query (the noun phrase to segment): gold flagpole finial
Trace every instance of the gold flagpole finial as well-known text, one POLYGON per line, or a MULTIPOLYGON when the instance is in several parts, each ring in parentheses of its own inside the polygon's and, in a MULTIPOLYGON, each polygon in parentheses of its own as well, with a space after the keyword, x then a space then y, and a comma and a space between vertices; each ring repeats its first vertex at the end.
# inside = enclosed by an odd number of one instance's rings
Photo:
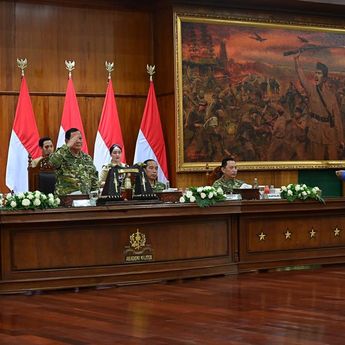
POLYGON ((24 70, 27 66, 27 60, 26 58, 22 59, 17 58, 17 65, 21 70, 21 75, 23 78, 24 74, 24 70))
POLYGON ((147 72, 150 76, 150 81, 154 80, 153 79, 153 75, 155 74, 155 65, 147 65, 147 72))
POLYGON ((108 72, 108 80, 112 79, 111 78, 111 73, 114 69, 114 62, 109 62, 105 61, 105 65, 106 69, 108 72))
POLYGON ((68 75, 69 79, 70 79, 72 75, 72 70, 76 69, 75 68, 75 61, 73 60, 74 61, 69 61, 65 60, 66 69, 70 72, 69 73, 68 75))

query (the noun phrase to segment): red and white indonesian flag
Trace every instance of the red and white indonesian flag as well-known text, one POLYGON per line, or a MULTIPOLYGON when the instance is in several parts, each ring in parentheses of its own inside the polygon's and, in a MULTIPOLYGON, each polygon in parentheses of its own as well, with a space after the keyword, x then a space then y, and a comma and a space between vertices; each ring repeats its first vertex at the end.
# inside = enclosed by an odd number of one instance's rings
POLYGON ((34 159, 40 156, 41 152, 38 145, 39 135, 26 81, 24 75, 22 78, 19 97, 10 139, 6 171, 6 184, 9 189, 14 191, 15 193, 28 191, 28 154, 34 159))
POLYGON ((101 172, 102 166, 110 162, 111 158, 109 151, 109 149, 113 144, 117 144, 121 145, 122 149, 122 162, 125 163, 126 162, 125 151, 120 123, 111 79, 108 80, 108 85, 99 126, 96 137, 94 151, 94 164, 99 172, 100 170, 101 172))
POLYGON ((59 131, 57 143, 57 147, 61 147, 65 142, 65 132, 71 128, 77 128, 81 133, 83 138, 83 142, 82 151, 88 153, 87 143, 82 122, 78 104, 74 87, 73 82, 71 78, 69 78, 68 81, 65 99, 61 124, 59 131))
POLYGON ((154 159, 158 164, 158 181, 165 183, 168 179, 168 174, 166 152, 164 139, 156 97, 153 83, 151 80, 147 99, 141 124, 137 139, 134 158, 134 163, 142 162, 148 159, 154 159))

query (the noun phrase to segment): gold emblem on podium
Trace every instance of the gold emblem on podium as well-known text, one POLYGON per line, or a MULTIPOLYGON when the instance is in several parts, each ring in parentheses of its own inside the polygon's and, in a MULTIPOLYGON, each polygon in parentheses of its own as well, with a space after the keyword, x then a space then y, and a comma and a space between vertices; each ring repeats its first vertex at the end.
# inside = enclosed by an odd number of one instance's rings
POLYGON ((151 245, 147 244, 146 235, 137 228, 136 232, 132 233, 129 238, 129 244, 131 245, 125 247, 124 258, 126 263, 134 263, 152 261, 153 259, 153 253, 151 245))
POLYGON ((139 229, 137 229, 137 232, 132 234, 130 237, 130 243, 131 247, 135 249, 135 250, 139 250, 144 247, 146 243, 146 239, 145 234, 139 232, 139 229))

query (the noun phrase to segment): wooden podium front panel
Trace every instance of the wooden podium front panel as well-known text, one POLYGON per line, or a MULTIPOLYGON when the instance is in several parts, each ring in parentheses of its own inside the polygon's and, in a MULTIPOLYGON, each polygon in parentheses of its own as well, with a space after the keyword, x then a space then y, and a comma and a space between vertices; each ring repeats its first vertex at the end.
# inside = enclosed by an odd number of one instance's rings
POLYGON ((253 270, 298 265, 340 263, 345 263, 345 203, 343 198, 326 200, 326 205, 315 202, 299 202, 289 203, 283 200, 259 200, 224 202, 208 208, 200 208, 195 205, 163 204, 122 205, 97 207, 73 208, 39 211, 0 211, 1 268, 0 293, 17 292, 25 290, 107 285, 117 285, 235 273, 253 270), (147 261, 143 262, 141 254, 137 256, 128 253, 131 249, 130 237, 139 234, 145 237, 145 244, 150 250, 147 261))
POLYGON ((151 206, 75 208, 43 211, 1 212, 1 270, 0 293, 16 292, 35 289, 55 289, 60 288, 105 285, 118 285, 213 275, 237 273, 236 254, 233 244, 236 240, 236 229, 226 208, 200 209, 196 206, 150 205, 151 206), (149 256, 146 251, 142 255, 128 254, 133 252, 130 241, 131 236, 135 236, 138 231, 145 239, 145 249, 149 249, 149 256), (143 258, 150 258, 146 261, 131 261, 127 258, 143 258))
POLYGON ((185 221, 159 222, 129 222, 123 223, 98 221, 94 223, 86 222, 82 224, 72 224, 64 226, 50 226, 46 228, 18 229, 9 233, 9 240, 11 256, 10 271, 15 271, 88 267, 124 264, 124 255, 125 247, 130 245, 130 236, 138 230, 146 236, 146 241, 151 247, 153 251, 153 262, 192 259, 219 256, 229 256, 228 224, 226 219, 217 219, 205 221, 197 220, 187 220, 185 221))

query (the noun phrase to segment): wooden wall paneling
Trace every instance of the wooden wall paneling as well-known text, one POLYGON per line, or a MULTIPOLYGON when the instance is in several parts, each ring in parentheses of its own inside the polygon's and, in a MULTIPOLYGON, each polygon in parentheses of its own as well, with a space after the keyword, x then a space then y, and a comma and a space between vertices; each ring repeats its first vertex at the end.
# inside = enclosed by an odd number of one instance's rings
POLYGON ((157 97, 158 108, 159 108, 162 126, 166 149, 169 175, 169 179, 171 186, 175 186, 179 185, 176 176, 176 170, 175 159, 176 155, 175 134, 175 99, 173 94, 168 94, 166 95, 162 95, 157 97))
POLYGON ((253 183, 255 176, 258 180, 259 185, 273 185, 277 187, 291 183, 298 183, 298 170, 284 170, 276 171, 272 170, 264 171, 245 171, 239 170, 238 174, 238 178, 250 184, 253 183))
POLYGON ((175 115, 175 109, 174 60, 173 37, 173 11, 170 4, 162 3, 158 3, 155 9, 153 19, 154 26, 153 30, 154 34, 153 39, 155 64, 157 71, 155 78, 155 86, 162 125, 167 153, 169 176, 170 182, 172 186, 180 186, 179 182, 176 175, 176 145, 175 130, 176 126, 175 115))
POLYGON ((116 39, 114 44, 115 62, 117 66, 115 75, 118 82, 118 86, 117 93, 125 95, 147 95, 148 87, 148 75, 146 71, 146 65, 151 63, 153 59, 152 52, 152 39, 151 14, 143 12, 136 13, 134 12, 115 12, 114 17, 114 36, 116 39))
MULTIPOLYGON (((0 2, 0 92, 3 90, 8 90, 13 88, 12 81, 12 76, 15 70, 15 66, 8 64, 8 61, 14 59, 13 45, 14 33, 13 35, 14 19, 14 4, 9 2, 0 2)), ((14 95, 5 96, 0 93, 0 126, 1 130, 0 153, 0 191, 5 191, 5 174, 7 154, 7 146, 10 136, 10 129, 12 125, 14 113, 13 114, 14 95)))
POLYGON ((53 96, 31 95, 31 99, 33 108, 35 113, 37 126, 40 136, 50 136, 55 145, 56 144, 58 131, 60 126, 62 113, 62 109, 64 100, 64 96, 53 96))
MULTIPOLYGON (((0 69, 1 73, 0 78, 0 90, 13 90, 12 78, 14 73, 16 69, 15 63, 14 44, 15 10, 15 6, 13 2, 9 2, 1 1, 0 4, 0 69), (10 64, 9 61, 14 61, 14 63, 10 64)), ((4 114, 0 114, 2 119, 3 115, 4 114)))
POLYGON ((16 57, 27 58, 29 63, 26 72, 26 77, 40 135, 49 135, 56 141, 61 120, 68 74, 63 60, 76 60, 76 68, 72 74, 90 153, 93 154, 93 147, 107 85, 107 74, 104 64, 106 60, 115 62, 115 70, 112 75, 113 82, 127 153, 128 161, 132 161, 136 139, 146 99, 149 84, 145 66, 153 60, 151 12, 140 7, 137 9, 133 6, 129 9, 113 6, 96 8, 75 4, 75 6, 63 6, 56 2, 45 3, 21 2, 12 3, 2 2, 0 6, 1 11, 0 36, 2 44, 0 51, 0 81, 2 144, 0 146, 0 191, 7 191, 5 184, 5 174, 8 146, 20 84, 20 72, 16 65, 16 57))
MULTIPOLYGON (((16 3, 14 36, 15 36, 14 46, 16 57, 28 59, 28 66, 25 72, 29 90, 29 92, 55 92, 62 91, 65 86, 62 79, 66 79, 68 74, 64 70, 64 60, 59 60, 59 53, 65 49, 59 44, 58 35, 63 28, 64 23, 57 20, 59 11, 56 6, 22 3, 16 3)), ((18 72, 12 75, 15 90, 19 90, 20 80, 19 70, 16 65, 16 61, 12 60, 7 63, 15 65, 18 72)))
POLYGON ((154 14, 154 34, 153 39, 154 51, 154 55, 157 72, 155 76, 155 83, 158 95, 174 94, 175 87, 174 80, 175 76, 174 69, 174 50, 173 41, 174 37, 173 32, 173 10, 171 6, 159 3, 156 7, 154 14))

